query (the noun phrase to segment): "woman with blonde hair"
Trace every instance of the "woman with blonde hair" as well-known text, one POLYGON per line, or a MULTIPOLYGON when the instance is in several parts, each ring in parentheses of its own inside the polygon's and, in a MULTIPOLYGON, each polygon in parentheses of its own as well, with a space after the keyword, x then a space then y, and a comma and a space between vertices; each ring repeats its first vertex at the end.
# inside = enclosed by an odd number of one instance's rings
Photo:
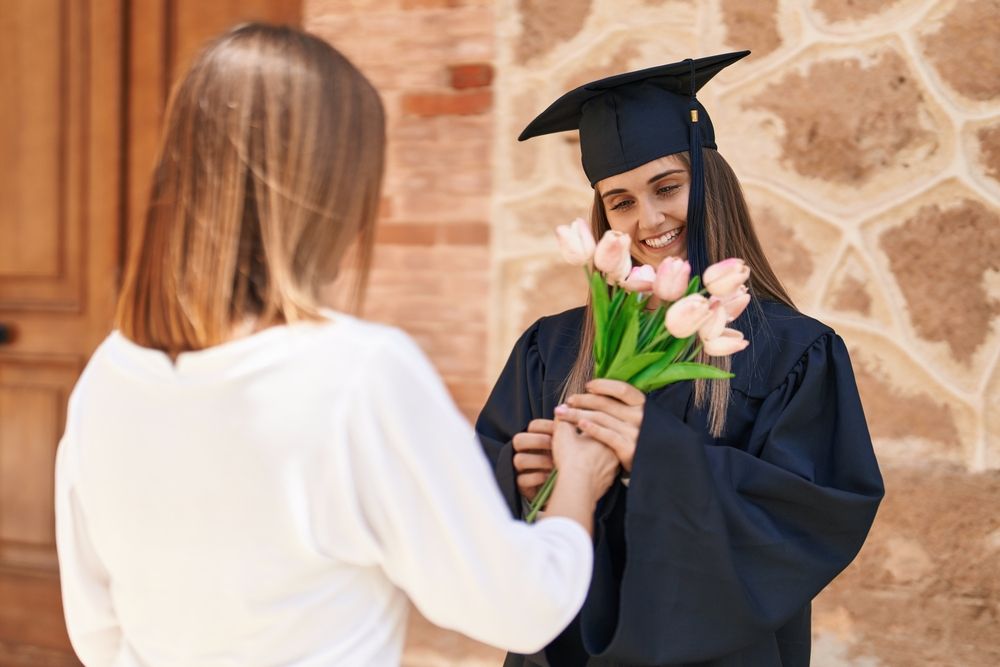
POLYGON ((409 598, 431 621, 491 644, 519 651, 535 651, 554 637, 580 609, 591 574, 591 517, 596 500, 613 482, 617 461, 606 447, 566 426, 557 432, 553 449, 565 474, 544 522, 530 528, 510 518, 469 425, 461 416, 425 357, 406 334, 327 309, 322 296, 354 251, 355 295, 361 295, 368 267, 383 167, 384 122, 381 101, 369 82, 328 43, 295 29, 250 23, 222 35, 203 51, 172 94, 146 216, 128 264, 114 331, 93 354, 72 395, 57 461, 56 528, 66 622, 73 645, 86 666, 396 665, 400 658, 409 598))
MULTIPOLYGON (((749 293, 723 295, 749 307, 731 323, 751 344, 731 357, 732 380, 681 382, 646 395, 627 383, 605 379, 593 380, 592 317, 590 305, 540 319, 520 338, 476 425, 513 511, 520 512, 552 469, 553 429, 567 420, 616 451, 624 476, 602 500, 596 517, 594 581, 581 614, 561 636, 537 655, 509 655, 507 667, 615 667, 621 665, 712 667, 807 667, 810 659, 810 600, 858 554, 884 492, 845 344, 831 328, 797 311, 769 265, 753 227, 737 178, 716 148, 714 127, 695 93, 717 73, 749 53, 739 52, 673 63, 591 82, 565 94, 529 124, 520 139, 578 129, 584 170, 594 190, 592 229, 599 236, 610 230, 629 234, 634 262, 668 268, 687 262, 693 275, 726 258, 741 258, 749 268, 749 293)), ((728 368, 728 357, 701 359, 728 368)))

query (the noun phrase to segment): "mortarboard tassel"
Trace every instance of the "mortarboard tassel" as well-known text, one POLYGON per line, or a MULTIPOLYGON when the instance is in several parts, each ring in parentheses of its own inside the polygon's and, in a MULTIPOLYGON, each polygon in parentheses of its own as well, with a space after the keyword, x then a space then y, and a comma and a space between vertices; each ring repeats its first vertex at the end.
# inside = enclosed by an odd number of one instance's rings
POLYGON ((694 61, 689 59, 690 67, 689 148, 691 178, 689 196, 687 218, 687 238, 688 258, 693 273, 700 274, 708 265, 708 261, 705 234, 705 197, 701 129, 699 122, 699 112, 696 96, 694 61))

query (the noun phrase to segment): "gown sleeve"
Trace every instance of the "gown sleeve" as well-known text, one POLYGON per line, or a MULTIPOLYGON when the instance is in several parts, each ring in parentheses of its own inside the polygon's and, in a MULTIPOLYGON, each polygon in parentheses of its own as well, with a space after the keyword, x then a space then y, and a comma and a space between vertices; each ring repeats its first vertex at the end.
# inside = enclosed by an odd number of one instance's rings
POLYGON ((543 383, 544 368, 537 342, 539 323, 535 322, 517 341, 502 372, 484 406, 475 425, 483 448, 490 462, 504 498, 514 517, 520 517, 522 513, 522 500, 516 484, 516 472, 513 465, 513 436, 524 430, 531 420, 542 417, 542 405, 540 388, 543 383))
POLYGON ((593 587, 581 618, 583 642, 589 654, 616 661, 639 664, 668 664, 701 661, 725 655, 751 645, 779 629, 853 560, 867 535, 884 491, 846 348, 839 337, 829 332, 811 344, 782 383, 763 399, 744 449, 719 444, 681 421, 686 396, 677 384, 649 398, 638 441, 621 529, 624 545, 623 568, 604 555, 622 548, 598 544, 593 587))

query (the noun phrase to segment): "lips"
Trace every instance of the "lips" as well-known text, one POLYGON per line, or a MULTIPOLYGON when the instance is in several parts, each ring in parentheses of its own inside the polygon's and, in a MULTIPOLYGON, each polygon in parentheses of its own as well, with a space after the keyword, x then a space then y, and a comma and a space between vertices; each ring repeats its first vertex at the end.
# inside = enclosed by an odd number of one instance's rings
POLYGON ((646 246, 653 249, 661 249, 671 244, 680 236, 685 227, 681 226, 657 236, 648 238, 641 241, 646 246))

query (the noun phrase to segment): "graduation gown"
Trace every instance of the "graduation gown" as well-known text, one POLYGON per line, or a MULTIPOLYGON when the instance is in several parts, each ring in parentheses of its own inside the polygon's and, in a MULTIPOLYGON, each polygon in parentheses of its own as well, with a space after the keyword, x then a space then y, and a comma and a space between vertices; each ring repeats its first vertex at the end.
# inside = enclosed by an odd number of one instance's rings
MULTIPOLYGON (((810 662, 810 600, 853 560, 866 537, 884 490, 846 348, 841 338, 826 325, 775 302, 754 302, 734 325, 752 341, 749 349, 732 356, 731 397, 723 437, 710 436, 706 410, 695 407, 691 381, 669 386, 648 395, 628 487, 616 483, 597 505, 594 574, 587 600, 577 619, 545 650, 532 656, 508 655, 506 667, 606 667, 636 665, 703 667, 803 667, 810 662)), ((577 352, 584 311, 580 308, 536 321, 519 339, 477 422, 477 430, 511 510, 523 513, 513 465, 512 437, 535 418, 550 418, 577 352)))

